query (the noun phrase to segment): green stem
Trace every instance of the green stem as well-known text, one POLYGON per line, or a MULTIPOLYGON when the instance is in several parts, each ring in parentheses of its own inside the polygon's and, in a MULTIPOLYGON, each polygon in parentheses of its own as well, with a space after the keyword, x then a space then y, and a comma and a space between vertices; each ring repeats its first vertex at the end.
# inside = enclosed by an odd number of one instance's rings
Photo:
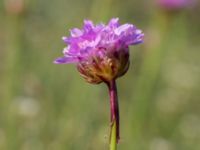
POLYGON ((116 126, 116 122, 115 120, 111 126, 111 130, 110 141, 110 150, 117 150, 117 137, 116 139, 117 135, 116 137, 117 133, 116 135, 117 131, 116 133, 117 129, 116 126))
POLYGON ((117 88, 115 80, 113 80, 108 83, 107 84, 109 89, 110 101, 111 121, 110 119, 111 123, 110 140, 110 150, 117 150, 117 143, 118 143, 120 138, 119 125, 119 108, 118 103, 117 88))

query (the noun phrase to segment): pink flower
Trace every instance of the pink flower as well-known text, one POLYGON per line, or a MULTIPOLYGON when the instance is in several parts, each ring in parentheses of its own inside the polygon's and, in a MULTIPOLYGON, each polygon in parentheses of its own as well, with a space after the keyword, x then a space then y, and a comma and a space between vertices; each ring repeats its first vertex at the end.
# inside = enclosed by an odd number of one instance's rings
POLYGON ((158 0, 158 4, 162 7, 169 10, 176 10, 184 8, 190 5, 192 1, 193 0, 158 0))
POLYGON ((141 30, 136 28, 133 24, 126 24, 120 25, 118 19, 119 18, 112 18, 107 25, 101 23, 96 25, 94 25, 92 21, 88 20, 84 20, 84 25, 82 29, 75 28, 71 30, 71 36, 67 37, 63 37, 64 42, 67 44, 67 47, 63 49, 64 56, 53 61, 58 64, 64 64, 73 63, 77 65, 77 68, 80 73, 87 81, 91 83, 95 83, 108 82, 121 76, 128 70, 129 64, 129 46, 138 44, 143 42, 143 37, 144 35, 141 30))

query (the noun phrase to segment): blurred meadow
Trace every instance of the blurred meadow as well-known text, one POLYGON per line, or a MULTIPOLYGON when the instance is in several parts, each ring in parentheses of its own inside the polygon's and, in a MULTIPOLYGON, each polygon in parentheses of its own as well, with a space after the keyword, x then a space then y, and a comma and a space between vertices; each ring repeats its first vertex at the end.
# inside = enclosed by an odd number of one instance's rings
POLYGON ((131 58, 131 64, 128 73, 117 81, 118 85, 121 121, 121 139, 118 150, 200 150, 200 18, 200 5, 198 0, 195 5, 178 11, 169 12, 155 4, 155 0, 85 0, 0 0, 0 6, 0 150, 107 150, 109 135, 109 100, 107 88, 104 84, 90 85, 81 78, 74 65, 56 65, 52 63, 54 59, 62 55, 62 50, 65 46, 60 37, 69 34, 69 29, 75 27, 81 27, 84 19, 91 19, 96 23, 108 21, 111 17, 119 17, 121 23, 133 23, 145 33, 145 40, 143 44, 130 48, 131 58))

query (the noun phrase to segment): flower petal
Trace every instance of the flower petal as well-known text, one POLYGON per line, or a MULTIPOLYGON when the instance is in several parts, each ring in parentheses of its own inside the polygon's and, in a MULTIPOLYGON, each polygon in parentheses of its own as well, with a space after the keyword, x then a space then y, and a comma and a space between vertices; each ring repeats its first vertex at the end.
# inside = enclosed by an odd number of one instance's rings
POLYGON ((93 30, 94 28, 93 22, 90 20, 84 20, 84 30, 86 33, 93 30))
POLYGON ((143 42, 143 37, 144 35, 141 30, 137 29, 134 25, 128 23, 121 25, 119 23, 119 19, 117 18, 113 18, 106 24, 101 23, 96 25, 95 26, 91 20, 84 20, 84 24, 82 29, 74 28, 70 30, 71 35, 68 37, 65 36, 62 38, 65 43, 67 46, 63 51, 64 57, 56 59, 53 63, 59 64, 74 63, 78 63, 84 60, 84 61, 88 59, 89 60, 91 56, 95 54, 97 55, 96 51, 100 49, 105 49, 103 50, 109 51, 114 50, 114 51, 126 49, 128 46, 138 44, 142 42, 143 42))
POLYGON ((126 33, 132 30, 133 30, 134 26, 130 24, 126 24, 122 25, 115 29, 114 31, 116 35, 121 35, 122 33, 126 33))
POLYGON ((56 64, 64 64, 73 63, 77 63, 78 61, 78 59, 74 57, 59 57, 61 58, 57 58, 54 62, 56 64))
POLYGON ((135 34, 132 34, 126 37, 126 42, 124 42, 128 45, 134 45, 139 44, 143 42, 144 35, 141 30, 137 29, 136 29, 134 33, 135 34))
POLYGON ((79 28, 75 28, 71 30, 70 29, 71 36, 74 37, 79 37, 83 34, 82 30, 78 29, 79 28))
POLYGON ((108 24, 108 26, 110 26, 112 28, 117 28, 119 25, 119 18, 114 18, 110 20, 108 24))

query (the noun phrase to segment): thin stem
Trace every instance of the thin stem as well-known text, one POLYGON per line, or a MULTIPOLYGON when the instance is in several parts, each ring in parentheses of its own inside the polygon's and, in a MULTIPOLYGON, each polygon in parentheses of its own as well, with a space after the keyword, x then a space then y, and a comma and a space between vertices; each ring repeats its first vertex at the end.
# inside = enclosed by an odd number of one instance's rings
POLYGON ((117 136, 116 133, 117 135, 116 131, 117 131, 116 125, 116 121, 114 121, 111 127, 110 140, 110 150, 117 150, 117 136))
POLYGON ((110 99, 110 103, 111 119, 110 117, 111 121, 111 125, 110 140, 110 150, 116 150, 117 148, 117 143, 118 143, 120 138, 119 125, 119 111, 118 102, 117 89, 115 80, 113 80, 108 83, 108 84, 110 99))

